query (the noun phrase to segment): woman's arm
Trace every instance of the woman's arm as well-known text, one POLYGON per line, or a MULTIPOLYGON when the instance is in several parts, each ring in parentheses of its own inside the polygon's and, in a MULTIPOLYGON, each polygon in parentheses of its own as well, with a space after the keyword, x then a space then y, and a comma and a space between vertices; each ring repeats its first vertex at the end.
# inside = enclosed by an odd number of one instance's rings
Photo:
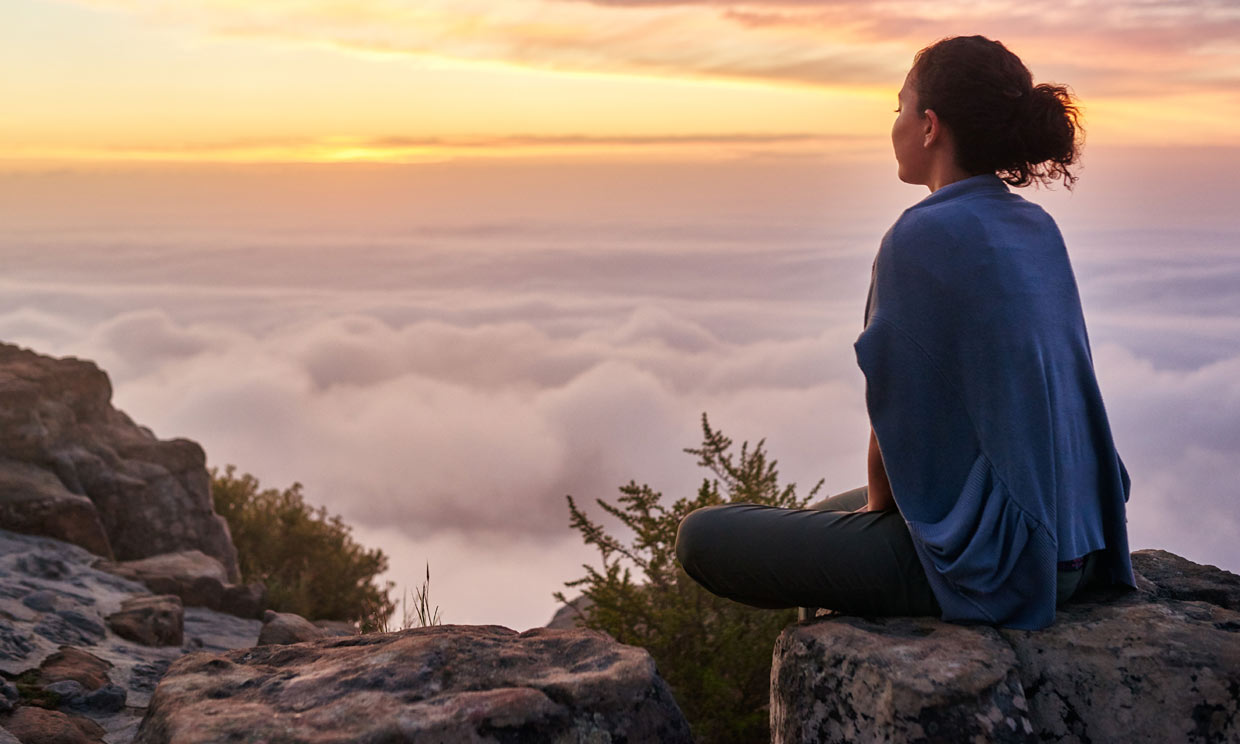
POLYGON ((895 504, 875 432, 871 427, 868 454, 868 477, 867 504, 857 511, 883 511, 897 509, 895 504))

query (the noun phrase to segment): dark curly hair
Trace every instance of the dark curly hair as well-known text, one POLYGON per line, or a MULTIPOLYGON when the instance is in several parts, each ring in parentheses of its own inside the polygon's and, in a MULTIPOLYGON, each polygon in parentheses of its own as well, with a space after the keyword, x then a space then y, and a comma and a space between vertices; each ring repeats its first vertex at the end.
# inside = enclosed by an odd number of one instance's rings
POLYGON ((1033 86, 1032 75, 1020 59, 1001 43, 979 36, 945 38, 917 52, 911 74, 921 110, 932 109, 951 131, 956 144, 958 165, 972 174, 996 173, 1009 185, 1049 184, 1061 179, 1070 190, 1077 178, 1069 168, 1079 161, 1083 132, 1075 98, 1066 86, 1045 83, 1033 86))

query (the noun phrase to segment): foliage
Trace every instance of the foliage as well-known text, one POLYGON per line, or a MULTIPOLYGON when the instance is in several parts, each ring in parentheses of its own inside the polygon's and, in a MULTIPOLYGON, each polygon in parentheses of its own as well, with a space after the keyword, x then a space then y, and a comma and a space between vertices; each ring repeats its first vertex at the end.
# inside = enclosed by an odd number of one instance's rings
POLYGON ((211 469, 211 482, 215 511, 227 520, 238 554, 242 582, 262 581, 267 587, 269 608, 298 614, 307 618, 358 622, 363 632, 381 629, 396 607, 389 595, 393 582, 379 588, 373 578, 388 569, 388 558, 380 549, 368 550, 355 543, 340 516, 329 516, 325 507, 314 508, 305 503, 300 482, 282 490, 261 488, 257 479, 249 474, 237 475, 231 464, 222 472, 211 469))
POLYGON ((402 622, 399 628, 394 628, 386 621, 380 626, 385 633, 395 630, 403 630, 416 627, 428 627, 442 624, 439 608, 437 604, 432 610, 429 600, 429 585, 430 579, 429 564, 427 564, 425 579, 420 587, 415 587, 414 594, 414 606, 412 612, 408 606, 408 592, 407 588, 402 594, 401 607, 402 622))
MULTIPOLYGON (((632 481, 620 488, 619 506, 598 499, 599 506, 634 533, 627 545, 588 517, 568 495, 572 527, 601 552, 602 569, 584 565, 587 575, 565 585, 577 588, 595 604, 581 619, 585 626, 608 632, 620 642, 644 647, 651 653, 663 678, 669 683, 698 740, 706 744, 768 741, 769 680, 772 646, 780 631, 796 618, 795 610, 758 610, 712 595, 690 578, 675 560, 675 540, 680 520, 694 509, 722 503, 747 502, 794 508, 804 506, 821 489, 821 481, 803 498, 796 496, 796 484, 778 485, 777 461, 768 459, 762 439, 752 450, 743 442, 737 457, 731 452, 732 441, 711 427, 704 413, 702 447, 685 449, 714 476, 705 478, 694 498, 681 498, 668 507, 662 503, 662 494, 632 481)), ((566 603, 565 594, 556 592, 555 599, 566 603)))

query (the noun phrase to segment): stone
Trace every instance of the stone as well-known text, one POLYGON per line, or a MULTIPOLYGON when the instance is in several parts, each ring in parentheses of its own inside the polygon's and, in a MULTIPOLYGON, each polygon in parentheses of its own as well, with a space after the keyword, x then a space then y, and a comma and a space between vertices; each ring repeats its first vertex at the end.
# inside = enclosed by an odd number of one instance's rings
POLYGON ((218 609, 222 612, 244 618, 261 619, 266 608, 267 596, 266 586, 260 582, 253 582, 248 584, 228 584, 224 586, 218 609))
POLYGON ((227 576, 226 568, 216 559, 198 550, 190 550, 167 553, 133 561, 117 562, 100 561, 95 564, 96 568, 130 580, 140 582, 156 594, 171 594, 180 597, 184 606, 201 606, 219 610, 227 576))
POLYGON ((116 713, 124 710, 127 699, 127 691, 121 686, 109 683, 85 696, 84 707, 88 710, 99 713, 116 713))
POLYGON ((645 650, 620 644, 596 631, 535 629, 520 633, 497 626, 435 626, 394 632, 324 639, 288 646, 264 646, 221 654, 189 654, 173 664, 155 692, 134 744, 192 744, 238 740, 325 744, 352 742, 656 742, 674 744, 691 742, 688 726, 645 650))
MULTIPOLYGON (((91 568, 99 557, 74 544, 47 537, 22 534, 0 529, 0 670, 10 679, 23 675, 23 683, 31 685, 30 696, 51 702, 52 696, 43 692, 44 687, 79 675, 62 673, 67 670, 89 671, 94 680, 80 679, 75 683, 99 686, 87 690, 79 708, 62 707, 62 712, 86 715, 106 729, 105 740, 111 744, 130 744, 152 693, 169 665, 189 650, 183 646, 145 646, 123 638, 104 625, 106 636, 92 645, 59 644, 34 631, 36 626, 53 616, 62 630, 75 627, 56 613, 70 609, 101 619, 120 610, 126 601, 138 596, 149 596, 144 585, 91 568), (34 596, 30 604, 51 609, 50 613, 31 608, 23 601, 34 596)), ((196 648, 213 652, 252 647, 262 625, 259 619, 244 619, 205 608, 184 607, 185 637, 192 633, 199 639, 196 648)), ((21 704, 15 697, 10 705, 0 701, 0 717, 21 704)), ((5 700, 1 683, 0 700, 5 700)))
POLYGON ((95 505, 88 497, 69 491, 55 474, 32 464, 4 458, 0 460, 0 523, 10 530, 50 536, 80 545, 102 556, 112 557, 112 549, 95 505))
POLYGON ((59 602, 59 595, 49 590, 38 590, 31 593, 22 598, 22 604, 31 609, 41 612, 54 612, 59 602))
POLYGON ((788 627, 777 641, 773 657, 771 711, 772 741, 778 744, 798 742, 1028 741, 1047 742, 1240 742, 1240 612, 1231 609, 1239 576, 1159 551, 1139 551, 1132 556, 1142 590, 1089 592, 1059 609, 1054 625, 1036 632, 949 624, 930 618, 865 619, 831 614, 788 627))
POLYGON ((108 672, 112 667, 111 663, 83 650, 72 647, 62 647, 59 651, 46 658, 39 668, 39 680, 44 686, 66 680, 77 681, 86 691, 93 691, 109 683, 108 672))
POLYGON ((123 602, 120 611, 106 617, 108 627, 115 633, 123 638, 148 646, 180 646, 183 641, 184 612, 181 599, 175 595, 136 596, 123 602))
POLYGON ((263 618, 263 624, 256 645, 260 646, 293 644, 328 637, 329 633, 302 617, 293 613, 283 613, 267 610, 263 618))
POLYGON ((776 641, 772 673, 771 730, 773 742, 891 742, 942 741, 1031 742, 1033 729, 1026 714, 1027 704, 1016 672, 1014 651, 993 628, 951 625, 931 618, 866 618, 835 616, 787 628, 776 641))
POLYGON ((15 710, 11 716, 0 721, 0 725, 23 744, 100 744, 103 740, 104 729, 87 718, 31 706, 24 706, 15 710))
POLYGON ((86 690, 80 683, 74 680, 62 680, 44 686, 44 691, 55 693, 59 698, 59 705, 74 708, 84 707, 86 695, 86 690))
POLYGON ((1153 585, 1147 590, 1157 598, 1197 601, 1202 601, 1235 611, 1240 611, 1240 576, 1220 569, 1211 565, 1200 565, 1169 552, 1160 550, 1138 550, 1131 554, 1134 570, 1153 585))
POLYGON ((566 629, 584 627, 584 622, 589 615, 590 610, 594 604, 590 598, 584 595, 579 595, 566 603, 559 608, 545 627, 556 629, 566 629))
POLYGON ((34 632, 57 644, 70 645, 95 645, 106 636, 106 627, 101 618, 94 612, 76 608, 67 608, 43 615, 34 628, 34 632))
POLYGON ((238 581, 237 556, 225 520, 214 512, 203 448, 188 439, 160 440, 111 405, 112 388, 108 376, 92 362, 71 358, 55 359, 7 344, 0 344, 0 454, 0 523, 8 530, 53 537, 77 544, 104 558, 126 561, 179 550, 197 549, 216 558, 226 568, 226 581, 238 581))
POLYGON ((1119 601, 1068 604, 1058 612, 1055 624, 1041 631, 1001 631, 1016 652, 1022 685, 1027 692, 1033 724, 1044 742, 1108 741, 1205 742, 1240 740, 1240 613, 1203 602, 1168 600, 1151 602, 1138 595, 1119 601))
POLYGON ((0 727, 0 744, 22 744, 22 742, 6 729, 0 727))
POLYGON ((15 685, 6 680, 0 680, 0 714, 9 712, 19 701, 20 695, 15 685))

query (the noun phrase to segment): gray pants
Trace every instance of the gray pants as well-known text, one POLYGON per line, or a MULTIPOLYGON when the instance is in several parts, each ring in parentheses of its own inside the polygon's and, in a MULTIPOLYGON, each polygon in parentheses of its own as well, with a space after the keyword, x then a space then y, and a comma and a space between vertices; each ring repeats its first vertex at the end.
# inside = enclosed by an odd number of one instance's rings
MULTIPOLYGON (((942 614, 916 555, 905 522, 897 511, 852 513, 866 502, 865 486, 833 496, 806 509, 788 509, 752 504, 728 504, 697 509, 680 523, 676 545, 677 558, 689 576, 716 595, 761 608, 818 607, 861 616, 938 615, 942 614)), ((1060 571, 1057 604, 1061 604, 1075 593, 1092 567, 1088 559, 1084 570, 1060 571)))

